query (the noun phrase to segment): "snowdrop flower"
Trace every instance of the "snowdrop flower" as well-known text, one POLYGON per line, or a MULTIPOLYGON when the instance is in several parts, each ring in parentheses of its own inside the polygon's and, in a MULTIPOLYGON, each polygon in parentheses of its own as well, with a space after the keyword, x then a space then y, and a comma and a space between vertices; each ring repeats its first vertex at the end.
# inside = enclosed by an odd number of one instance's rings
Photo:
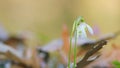
POLYGON ((77 39, 78 37, 83 38, 87 38, 86 30, 87 28, 91 35, 92 34, 93 36, 93 30, 89 25, 85 23, 84 19, 81 15, 79 18, 78 16, 78 19, 74 21, 72 32, 72 34, 75 33, 74 35, 76 35, 77 32, 77 39))
POLYGON ((87 28, 91 35, 92 33, 93 35, 93 30, 92 29, 89 25, 85 23, 84 19, 81 15, 79 18, 78 16, 78 19, 74 21, 74 22, 71 34, 70 41, 70 47, 69 56, 68 61, 69 59, 68 64, 68 68, 71 68, 70 59, 71 50, 72 42, 72 36, 75 35, 75 41, 74 54, 74 62, 72 67, 75 68, 76 68, 76 54, 77 50, 76 52, 77 48, 77 44, 76 46, 77 42, 77 38, 80 36, 81 39, 86 38, 87 38, 86 31, 87 28))
POLYGON ((87 38, 86 30, 87 28, 89 32, 92 36, 93 34, 93 30, 89 25, 84 22, 80 23, 80 25, 76 28, 77 30, 77 39, 78 37, 83 38, 87 38))

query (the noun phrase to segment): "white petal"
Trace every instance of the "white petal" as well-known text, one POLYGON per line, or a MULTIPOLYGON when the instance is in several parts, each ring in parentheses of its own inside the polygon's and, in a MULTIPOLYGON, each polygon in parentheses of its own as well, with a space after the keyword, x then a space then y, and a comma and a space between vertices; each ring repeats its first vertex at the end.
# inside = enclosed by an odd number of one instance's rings
POLYGON ((78 31, 84 31, 86 27, 87 27, 85 23, 81 23, 77 28, 78 31))
POLYGON ((83 31, 82 32, 80 36, 82 38, 87 38, 87 35, 85 30, 83 31))
POLYGON ((84 22, 80 24, 80 26, 85 27, 88 25, 84 22))
POLYGON ((87 24, 86 27, 87 25, 88 31, 91 32, 89 33, 93 35, 94 33, 92 28, 87 24))
POLYGON ((87 27, 85 23, 81 23, 77 28, 77 39, 78 37, 85 38, 87 37, 85 30, 86 26, 87 27))
POLYGON ((78 37, 83 38, 87 38, 86 32, 84 28, 81 28, 81 29, 77 31, 77 39, 78 37))
POLYGON ((84 22, 85 23, 81 23, 77 28, 77 39, 78 37, 83 38, 87 38, 86 29, 87 28, 91 35, 92 33, 93 35, 93 30, 92 29, 89 25, 84 22))

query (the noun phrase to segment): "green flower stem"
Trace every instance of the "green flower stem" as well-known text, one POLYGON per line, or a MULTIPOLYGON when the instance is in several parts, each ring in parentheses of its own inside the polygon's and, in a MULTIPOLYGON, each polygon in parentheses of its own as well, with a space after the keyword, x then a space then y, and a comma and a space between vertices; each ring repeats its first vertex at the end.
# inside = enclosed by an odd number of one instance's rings
POLYGON ((74 21, 72 30, 70 38, 70 46, 68 58, 68 68, 70 68, 70 61, 71 63, 70 59, 71 51, 72 41, 72 37, 74 34, 75 31, 75 39, 74 52, 74 63, 73 68, 77 67, 76 66, 76 57, 77 47, 76 42, 77 44, 77 28, 78 26, 81 22, 80 23, 81 19, 83 23, 83 19, 84 18, 80 17, 74 21))
POLYGON ((76 66, 76 53, 77 45, 76 47, 77 39, 77 35, 76 24, 75 25, 75 30, 72 30, 70 38, 70 47, 69 51, 68 64, 68 68, 70 68, 70 57, 71 53, 72 41, 72 37, 75 31, 75 41, 74 54, 74 63, 73 68, 77 67, 76 66))
POLYGON ((70 68, 71 65, 70 65, 70 55, 71 55, 72 37, 74 35, 75 36, 75 44, 74 44, 74 62, 72 68, 76 68, 76 59, 77 59, 77 54, 76 54, 77 53, 77 39, 80 34, 81 37, 87 37, 85 30, 86 30, 86 27, 90 33, 93 34, 93 31, 92 28, 87 24, 84 22, 84 18, 80 16, 80 17, 78 17, 78 19, 75 20, 73 24, 72 32, 71 32, 71 36, 70 36, 70 49, 69 49, 69 57, 68 57, 68 68, 70 68), (75 34, 75 35, 74 34, 75 34), (82 35, 82 36, 81 35, 82 35))
POLYGON ((77 47, 76 42, 77 44, 77 29, 75 32, 75 39, 74 52, 74 63, 73 68, 76 68, 76 57, 77 47))

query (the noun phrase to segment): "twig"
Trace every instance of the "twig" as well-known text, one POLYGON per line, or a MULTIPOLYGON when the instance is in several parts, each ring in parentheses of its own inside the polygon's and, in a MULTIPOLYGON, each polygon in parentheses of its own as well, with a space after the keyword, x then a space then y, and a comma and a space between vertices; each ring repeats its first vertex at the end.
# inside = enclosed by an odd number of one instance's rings
POLYGON ((92 43, 86 43, 82 45, 81 45, 83 49, 88 49, 95 46, 96 45, 104 40, 110 40, 118 36, 119 34, 120 36, 120 31, 115 32, 114 34, 101 39, 98 39, 96 42, 92 43), (92 45, 92 46, 91 47, 91 45, 92 45))
MULTIPOLYGON (((77 68, 83 68, 87 65, 95 60, 96 59, 92 60, 88 61, 88 60, 91 56, 97 52, 105 45, 106 45, 107 42, 103 40, 103 42, 102 40, 99 44, 98 42, 98 45, 93 47, 89 50, 81 61, 77 63, 77 68)), ((98 55, 97 57, 99 57, 98 55)))

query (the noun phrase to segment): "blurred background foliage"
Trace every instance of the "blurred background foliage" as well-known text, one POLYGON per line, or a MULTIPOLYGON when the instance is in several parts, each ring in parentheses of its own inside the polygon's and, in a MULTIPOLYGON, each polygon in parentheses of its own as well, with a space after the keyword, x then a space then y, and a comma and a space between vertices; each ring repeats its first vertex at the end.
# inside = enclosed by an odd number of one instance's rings
MULTIPOLYGON (((65 22, 66 23, 70 31, 71 28, 74 20, 77 16, 82 16, 85 18, 86 22, 93 26, 96 25, 101 29, 101 34, 112 32, 116 32, 116 31, 120 30, 120 0, 0 0, 0 21, 11 34, 14 34, 18 33, 22 31, 26 31, 26 30, 34 32, 35 34, 38 38, 42 38, 41 40, 47 41, 46 38, 50 40, 51 39, 60 37, 62 32, 62 26, 65 22)), ((120 37, 116 41, 119 43, 120 37)))

